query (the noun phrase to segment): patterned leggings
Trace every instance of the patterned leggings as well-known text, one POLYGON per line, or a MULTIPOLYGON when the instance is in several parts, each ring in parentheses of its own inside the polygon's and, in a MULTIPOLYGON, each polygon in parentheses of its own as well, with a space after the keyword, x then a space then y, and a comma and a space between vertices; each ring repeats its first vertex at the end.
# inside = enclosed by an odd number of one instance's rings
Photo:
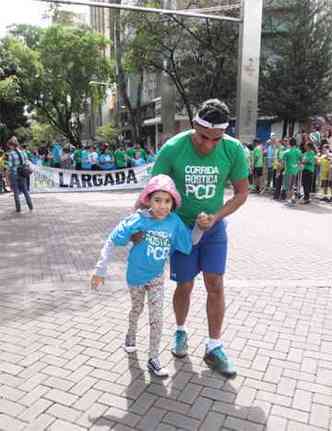
POLYGON ((152 359, 159 357, 159 352, 162 332, 163 320, 164 285, 163 277, 158 277, 144 285, 134 286, 130 285, 129 289, 132 307, 129 313, 129 326, 126 340, 126 344, 135 345, 136 343, 136 337, 138 321, 144 307, 145 295, 147 292, 149 313, 150 332, 149 351, 149 358, 152 359))

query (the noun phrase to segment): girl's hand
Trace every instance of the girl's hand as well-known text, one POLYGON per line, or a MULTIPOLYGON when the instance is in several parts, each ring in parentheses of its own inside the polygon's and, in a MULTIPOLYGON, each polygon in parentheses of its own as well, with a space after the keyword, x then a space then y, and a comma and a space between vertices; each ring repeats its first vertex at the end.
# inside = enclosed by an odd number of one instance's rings
POLYGON ((95 274, 91 275, 90 286, 92 290, 96 290, 101 284, 104 284, 105 278, 97 275, 95 274))

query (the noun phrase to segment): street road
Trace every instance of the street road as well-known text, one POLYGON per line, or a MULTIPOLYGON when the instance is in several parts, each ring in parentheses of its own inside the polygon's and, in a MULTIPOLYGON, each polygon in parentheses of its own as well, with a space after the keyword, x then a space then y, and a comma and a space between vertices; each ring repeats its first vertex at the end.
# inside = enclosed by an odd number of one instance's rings
POLYGON ((245 206, 229 218, 230 256, 225 286, 227 307, 223 336, 224 344, 239 368, 239 376, 230 383, 206 368, 202 360, 207 332, 204 289, 200 278, 194 291, 187 326, 189 335, 190 355, 184 360, 174 360, 169 352, 171 339, 175 326, 171 302, 174 284, 167 281, 162 359, 172 374, 166 381, 155 380, 146 371, 148 326, 146 313, 142 318, 139 329, 137 356, 128 357, 120 347, 126 333, 129 302, 124 282, 126 249, 118 249, 106 285, 95 294, 88 290, 88 279, 108 231, 129 211, 136 199, 137 193, 102 193, 34 194, 35 209, 31 214, 25 206, 21 214, 15 214, 12 195, 0 195, 0 430, 103 431, 155 430, 160 431, 191 430, 284 431, 327 431, 332 429, 331 412, 332 386, 332 205, 319 203, 291 208, 264 196, 251 196, 245 206))

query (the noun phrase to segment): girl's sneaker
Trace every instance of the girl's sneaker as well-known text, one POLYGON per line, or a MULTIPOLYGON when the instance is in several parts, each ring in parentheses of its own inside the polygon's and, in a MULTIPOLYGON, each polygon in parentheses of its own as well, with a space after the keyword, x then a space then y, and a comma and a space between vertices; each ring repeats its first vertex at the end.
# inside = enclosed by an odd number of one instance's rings
POLYGON ((168 377, 169 375, 167 368, 163 367, 161 367, 160 362, 158 358, 154 358, 156 359, 149 359, 147 366, 148 370, 153 374, 159 377, 168 377))
POLYGON ((137 351, 137 349, 135 341, 133 340, 127 335, 125 341, 124 346, 123 344, 123 349, 128 353, 132 353, 137 351))

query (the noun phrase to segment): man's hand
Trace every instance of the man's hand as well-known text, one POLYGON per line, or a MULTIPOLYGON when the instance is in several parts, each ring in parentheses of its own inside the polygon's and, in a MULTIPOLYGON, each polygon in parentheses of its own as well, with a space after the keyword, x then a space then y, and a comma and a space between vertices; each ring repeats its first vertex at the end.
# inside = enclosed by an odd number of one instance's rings
POLYGON ((207 214, 203 212, 201 212, 197 217, 196 222, 198 226, 201 230, 205 231, 209 229, 215 224, 216 220, 216 216, 213 214, 207 214))
POLYGON ((140 231, 141 232, 138 232, 132 235, 131 238, 130 238, 134 245, 138 244, 139 242, 143 240, 144 236, 144 232, 140 231))
POLYGON ((105 278, 103 277, 101 277, 95 274, 91 275, 90 286, 92 290, 96 290, 101 284, 104 284, 105 278))

